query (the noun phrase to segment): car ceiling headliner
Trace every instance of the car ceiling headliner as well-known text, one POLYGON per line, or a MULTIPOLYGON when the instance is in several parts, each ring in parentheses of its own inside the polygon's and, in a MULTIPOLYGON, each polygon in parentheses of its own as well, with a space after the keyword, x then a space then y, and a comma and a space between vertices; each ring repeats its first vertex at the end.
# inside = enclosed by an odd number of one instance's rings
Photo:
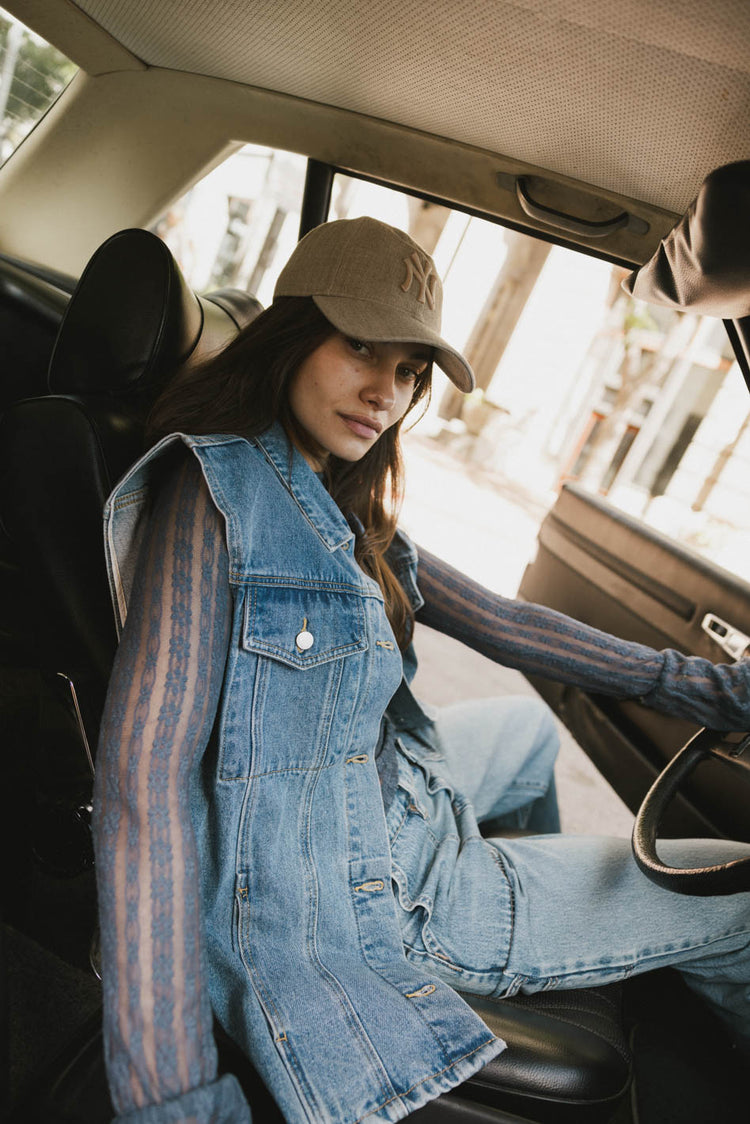
MULTIPOLYGON (((750 157, 750 4, 745 0, 439 0, 417 3, 406 0, 241 0, 78 0, 74 5, 146 65, 226 79, 379 118, 496 153, 678 213, 684 210, 707 171, 725 162, 750 157)), ((61 0, 38 0, 33 4, 8 4, 18 13, 54 7, 61 0)), ((95 59, 75 61, 96 73, 95 59)))

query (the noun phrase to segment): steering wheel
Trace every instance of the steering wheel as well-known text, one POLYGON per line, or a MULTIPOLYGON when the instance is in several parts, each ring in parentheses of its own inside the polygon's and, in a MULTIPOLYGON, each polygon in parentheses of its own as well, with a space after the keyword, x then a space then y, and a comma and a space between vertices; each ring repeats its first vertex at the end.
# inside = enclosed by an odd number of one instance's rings
POLYGON ((632 838, 633 854, 640 869, 654 882, 667 889, 685 894, 701 896, 732 894, 750 890, 750 857, 710 867, 689 869, 671 867, 663 863, 657 855, 656 842, 659 827, 667 806, 681 784, 701 760, 711 757, 730 763, 734 766, 750 772, 750 734, 744 734, 732 742, 727 735, 704 728, 678 752, 659 776, 645 797, 635 821, 632 838))

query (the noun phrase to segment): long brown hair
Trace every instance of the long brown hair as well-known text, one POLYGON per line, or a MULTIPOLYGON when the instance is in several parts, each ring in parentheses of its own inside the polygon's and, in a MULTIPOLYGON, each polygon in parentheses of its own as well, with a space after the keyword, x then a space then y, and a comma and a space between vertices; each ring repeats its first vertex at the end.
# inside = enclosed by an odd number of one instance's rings
MULTIPOLYGON (((294 444, 304 449, 310 441, 293 416, 289 404, 289 385, 301 363, 336 331, 309 297, 284 297, 278 299, 243 330, 221 352, 197 366, 180 369, 155 402, 147 421, 147 439, 150 444, 171 432, 180 431, 195 434, 230 433, 254 438, 279 420, 294 444)), ((365 529, 355 540, 355 558, 365 572, 377 581, 384 595, 386 613, 401 648, 408 646, 413 630, 413 611, 404 591, 385 558, 394 535, 403 494, 403 464, 399 439, 402 420, 385 431, 361 459, 353 463, 329 456, 325 469, 325 481, 331 496, 347 517, 353 516, 365 529)), ((416 381, 407 414, 430 393, 431 363, 416 381)))

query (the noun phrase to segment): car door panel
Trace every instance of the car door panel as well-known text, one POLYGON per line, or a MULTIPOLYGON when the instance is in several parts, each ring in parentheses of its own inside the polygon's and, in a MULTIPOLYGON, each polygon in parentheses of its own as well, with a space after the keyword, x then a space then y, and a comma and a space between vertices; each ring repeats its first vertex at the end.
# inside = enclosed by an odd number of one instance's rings
MULTIPOLYGON (((702 627, 703 618, 709 613, 750 635, 750 585, 575 485, 566 485, 540 528, 537 557, 526 569, 518 593, 523 599, 548 605, 607 632, 660 649, 670 647, 711 659, 714 663, 731 662, 731 658, 702 627)), ((538 679, 533 682, 630 808, 635 811, 653 779, 697 728, 687 722, 659 714, 635 701, 618 701, 538 679)), ((699 768, 685 787, 684 797, 676 801, 664 829, 669 835, 714 834, 750 840, 750 787, 740 770, 710 762, 699 768)))

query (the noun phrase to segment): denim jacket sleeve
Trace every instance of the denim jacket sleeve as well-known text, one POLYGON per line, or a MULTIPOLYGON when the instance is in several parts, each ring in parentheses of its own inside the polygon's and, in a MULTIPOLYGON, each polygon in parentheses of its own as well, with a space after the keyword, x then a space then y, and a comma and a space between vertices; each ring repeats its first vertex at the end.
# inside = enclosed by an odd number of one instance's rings
POLYGON ((717 665, 705 658, 685 655, 670 648, 660 652, 639 643, 622 640, 549 608, 496 595, 420 548, 418 577, 425 604, 416 619, 463 642, 492 659, 518 670, 614 697, 638 699, 652 708, 719 730, 750 730, 750 660, 717 665))
POLYGON ((105 1054, 110 1090, 118 1121, 134 1124, 182 1124, 207 1120, 237 1124, 250 1121, 250 1113, 237 1081, 229 1076, 218 1079, 200 919, 198 861, 189 808, 190 774, 207 743, 219 700, 230 627, 230 593, 222 521, 211 502, 197 463, 190 457, 175 468, 160 490, 141 543, 128 612, 110 683, 98 752, 93 821, 101 924, 105 1054))

